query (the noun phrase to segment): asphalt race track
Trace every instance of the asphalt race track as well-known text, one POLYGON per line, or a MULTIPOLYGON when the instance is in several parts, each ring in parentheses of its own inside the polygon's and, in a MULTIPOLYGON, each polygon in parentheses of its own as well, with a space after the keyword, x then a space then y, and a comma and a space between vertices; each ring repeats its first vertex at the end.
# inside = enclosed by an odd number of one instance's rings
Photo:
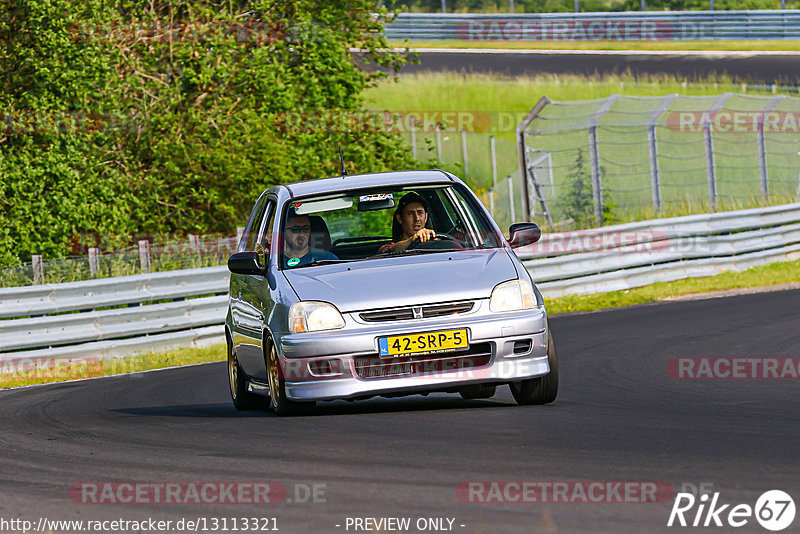
POLYGON ((769 53, 747 52, 736 53, 692 52, 676 52, 664 53, 597 51, 591 52, 569 51, 523 51, 477 50, 473 52, 449 50, 424 49, 419 52, 419 63, 406 65, 401 73, 438 72, 490 73, 511 76, 550 74, 602 75, 631 73, 636 76, 649 75, 669 75, 679 79, 690 80, 712 78, 724 75, 737 81, 768 84, 793 85, 800 83, 800 53, 769 53))
MULTIPOLYGON (((800 290, 627 308, 621 310, 552 318, 560 358, 561 390, 555 405, 517 408, 505 386, 490 400, 464 401, 455 395, 327 403, 314 416, 280 419, 267 412, 236 413, 229 399, 224 363, 0 392, 0 517, 67 519, 274 517, 281 532, 344 533, 346 517, 451 517, 458 533, 653 532, 698 531, 666 526, 672 503, 518 503, 484 504, 459 501, 455 490, 464 481, 662 481, 678 492, 683 484, 711 484, 723 503, 754 505, 758 496, 767 489, 784 489, 800 504, 799 380, 678 380, 666 376, 667 360, 679 356, 800 357, 800 290), (85 481, 176 482, 224 481, 281 482, 295 502, 296 485, 324 484, 324 494, 317 501, 262 505, 130 504, 80 504, 69 499, 69 487, 85 481)), ((752 520, 736 532, 767 532, 752 520)))

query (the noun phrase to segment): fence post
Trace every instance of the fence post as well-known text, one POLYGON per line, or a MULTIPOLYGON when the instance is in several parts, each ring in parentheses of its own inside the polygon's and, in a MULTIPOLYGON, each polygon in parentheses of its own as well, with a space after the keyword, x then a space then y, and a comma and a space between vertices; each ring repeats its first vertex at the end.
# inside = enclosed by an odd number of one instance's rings
POLYGON ((603 207, 602 180, 600 175, 598 146, 597 135, 597 127, 592 125, 589 129, 590 157, 591 177, 593 194, 594 212, 596 221, 598 226, 602 226, 603 220, 603 207))
POLYGON ((716 207, 717 193, 717 189, 713 148, 713 140, 710 121, 707 120, 704 125, 704 137, 706 157, 709 209, 713 212, 716 207))
MULTIPOLYGON (((716 209, 717 199, 717 193, 716 170, 714 158, 713 137, 711 126, 710 118, 704 123, 704 134, 706 157, 709 203, 709 207, 712 211, 716 209)), ((721 94, 709 110, 709 117, 714 116, 725 104, 732 95, 729 91, 728 93, 721 94)))
POLYGON ((96 277, 98 275, 99 267, 99 248, 90 247, 88 250, 88 259, 89 263, 90 273, 92 277, 96 277))
POLYGON ((199 235, 189 234, 188 237, 191 248, 196 252, 201 267, 202 265, 202 259, 200 242, 199 235))
POLYGON ((656 122, 678 95, 672 94, 666 96, 651 114, 648 120, 648 133, 651 182, 651 192, 654 211, 659 214, 661 210, 661 194, 658 161, 656 126, 656 122))
POLYGON ((798 173, 798 180, 797 197, 797 201, 800 202, 800 173, 798 173))
POLYGON ((599 165, 599 156, 597 134, 597 126, 600 120, 620 97, 619 93, 608 97, 598 109, 589 119, 589 136, 591 173, 593 193, 595 218, 598 226, 603 226, 603 214, 604 208, 602 188, 602 180, 599 165))
POLYGON ((437 122, 436 127, 436 133, 437 155, 437 159, 440 164, 442 161, 442 148, 441 131, 441 127, 437 122))
POLYGON ((528 203, 529 195, 527 173, 528 173, 527 154, 525 134, 527 129, 547 105, 552 102, 546 95, 540 98, 536 105, 532 108, 515 128, 517 148, 519 174, 521 178, 522 194, 522 205, 525 221, 531 221, 531 212, 528 203))
POLYGON ((514 201, 513 186, 513 180, 512 176, 508 176, 507 180, 508 180, 509 201, 510 205, 510 223, 513 224, 516 220, 514 201))
POLYGON ((141 273, 149 273, 151 268, 150 253, 150 245, 148 240, 138 240, 138 246, 140 261, 141 273))
POLYGON ((238 248, 240 243, 241 243, 243 235, 245 228, 243 227, 237 227, 237 232, 235 248, 234 252, 238 252, 238 248))
POLYGON ((772 98, 759 116, 757 126, 758 154, 760 178, 760 186, 762 198, 766 200, 769 196, 768 172, 766 154, 766 148, 764 126, 765 115, 775 110, 780 103, 785 97, 783 94, 772 98))
POLYGON ((416 159, 417 157, 416 137, 415 126, 415 119, 412 114, 410 117, 410 129, 411 137, 412 153, 412 157, 416 159))
POLYGON ((661 210, 661 198, 657 148, 657 143, 655 125, 650 125, 648 128, 649 154, 651 179, 651 193, 654 211, 659 214, 661 210))
POLYGON ((464 172, 464 179, 467 179, 469 175, 468 168, 467 140, 466 139, 466 131, 462 129, 461 131, 462 147, 462 156, 464 172))
POLYGON ((492 171, 492 181, 493 185, 489 195, 490 203, 490 212, 494 217, 494 194, 497 183, 497 171, 496 156, 495 137, 490 135, 490 148, 492 171))
POLYGON ((43 259, 42 255, 32 255, 32 259, 31 263, 32 265, 33 283, 37 285, 44 282, 44 276, 43 259))

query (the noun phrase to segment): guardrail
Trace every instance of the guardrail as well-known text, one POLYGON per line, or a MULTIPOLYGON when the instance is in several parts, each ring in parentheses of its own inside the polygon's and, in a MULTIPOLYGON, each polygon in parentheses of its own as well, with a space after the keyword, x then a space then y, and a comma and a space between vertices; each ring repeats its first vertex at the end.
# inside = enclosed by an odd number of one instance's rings
MULTIPOLYGON (((223 323, 227 308, 228 272, 225 267, 213 267, 70 283, 0 289, 0 362, 25 359, 35 361, 53 358, 111 358, 139 351, 158 350, 179 346, 199 346, 223 341, 223 323)), ((543 235, 539 243, 519 250, 518 254, 546 297, 591 293, 630 288, 659 281, 716 274, 724 270, 739 270, 770 262, 800 259, 800 203, 780 206, 639 222, 591 230, 543 235)))
POLYGON ((520 14, 433 14, 401 13, 395 20, 385 26, 385 37, 394 40, 441 40, 445 39, 471 41, 499 40, 519 41, 602 41, 722 40, 735 39, 800 39, 800 10, 761 10, 757 11, 739 10, 740 11, 623 12, 520 14))
POLYGON ((770 262, 800 259, 800 203, 772 207, 644 221, 583 231, 547 234, 535 245, 519 250, 518 254, 545 297, 558 297, 570 294, 584 294, 627 289, 638 286, 696 276, 708 276, 727 270, 742 270, 770 262))
POLYGON ((200 346, 224 341, 223 323, 227 308, 228 274, 227 266, 163 272, 77 282, 0 289, 0 319, 0 348, 0 360, 80 357, 85 358, 108 358, 145 350, 159 350, 181 346, 200 346))

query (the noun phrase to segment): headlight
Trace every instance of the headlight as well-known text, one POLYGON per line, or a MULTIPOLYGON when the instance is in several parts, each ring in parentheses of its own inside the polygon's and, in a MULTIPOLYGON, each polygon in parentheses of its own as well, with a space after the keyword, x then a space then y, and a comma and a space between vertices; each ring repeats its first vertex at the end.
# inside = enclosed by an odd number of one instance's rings
POLYGON ((495 312, 501 312, 528 309, 532 309, 537 307, 537 300, 531 285, 526 281, 517 279, 502 283, 498 285, 493 289, 490 300, 490 311, 495 312))
POLYGON ((339 329, 344 327, 345 323, 341 314, 337 308, 331 304, 325 302, 313 301, 301 301, 293 304, 289 311, 289 326, 290 332, 295 333, 339 329))

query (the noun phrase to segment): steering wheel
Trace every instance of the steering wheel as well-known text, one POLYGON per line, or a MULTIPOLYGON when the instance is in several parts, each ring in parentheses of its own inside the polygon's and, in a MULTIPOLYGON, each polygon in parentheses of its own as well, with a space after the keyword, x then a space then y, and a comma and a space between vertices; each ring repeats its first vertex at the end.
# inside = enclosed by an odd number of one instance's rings
POLYGON ((432 239, 424 243, 423 244, 419 238, 415 238, 405 250, 410 250, 418 248, 430 248, 435 249, 440 247, 437 246, 431 246, 432 243, 443 240, 450 241, 456 246, 451 247, 458 250, 464 249, 464 245, 458 240, 452 236, 448 235, 449 234, 436 233, 432 239))

